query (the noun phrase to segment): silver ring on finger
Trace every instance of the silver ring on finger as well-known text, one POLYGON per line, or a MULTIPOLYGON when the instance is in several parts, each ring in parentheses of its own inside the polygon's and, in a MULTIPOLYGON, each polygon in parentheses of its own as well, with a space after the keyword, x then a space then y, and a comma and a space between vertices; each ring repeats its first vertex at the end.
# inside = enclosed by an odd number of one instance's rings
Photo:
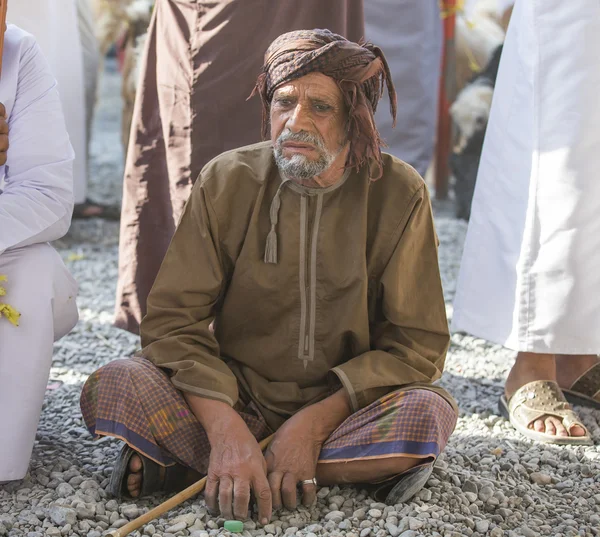
POLYGON ((315 487, 317 486, 317 482, 316 478, 311 478, 313 479, 302 480, 302 485, 314 485, 315 487))

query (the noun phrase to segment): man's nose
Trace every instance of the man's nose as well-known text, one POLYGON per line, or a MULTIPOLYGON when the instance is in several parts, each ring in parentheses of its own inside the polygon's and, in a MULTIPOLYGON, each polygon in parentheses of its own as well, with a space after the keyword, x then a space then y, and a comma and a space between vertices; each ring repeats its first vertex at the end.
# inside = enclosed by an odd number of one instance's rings
POLYGON ((291 132, 296 133, 302 131, 307 130, 307 126, 310 126, 309 114, 308 113, 305 106, 299 103, 294 108, 286 123, 286 126, 291 132))

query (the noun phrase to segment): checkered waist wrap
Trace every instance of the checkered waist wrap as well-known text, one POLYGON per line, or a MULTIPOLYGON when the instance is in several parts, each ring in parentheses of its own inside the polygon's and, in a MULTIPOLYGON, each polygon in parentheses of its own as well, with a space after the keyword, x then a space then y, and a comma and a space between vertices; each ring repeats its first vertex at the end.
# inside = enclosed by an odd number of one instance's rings
MULTIPOLYGON (((139 452, 165 466, 178 462, 206 474, 210 452, 210 444, 204 430, 189 408, 181 392, 174 387, 165 373, 143 357, 114 361, 95 372, 86 382, 81 397, 82 413, 89 431, 96 436, 112 436, 122 439, 139 452)), ((323 463, 407 456, 434 460, 444 448, 455 426, 457 417, 451 406, 440 395, 425 389, 392 392, 349 417, 332 434, 322 447, 319 463, 323 463)), ((235 407, 258 441, 272 433, 254 404, 235 407)))

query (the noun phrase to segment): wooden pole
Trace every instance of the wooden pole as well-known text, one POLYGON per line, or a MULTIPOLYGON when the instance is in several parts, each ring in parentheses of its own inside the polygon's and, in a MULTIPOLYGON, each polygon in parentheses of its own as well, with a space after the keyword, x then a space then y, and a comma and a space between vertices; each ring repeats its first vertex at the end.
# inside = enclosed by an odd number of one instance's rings
POLYGON ((2 65, 2 61, 4 46, 4 36, 6 28, 6 18, 7 14, 8 0, 0 0, 0 76, 1 78, 2 65))
POLYGON ((442 11, 444 39, 438 110, 437 140, 435 164, 435 193, 436 199, 447 199, 448 195, 449 169, 449 159, 451 148, 451 121, 449 110, 451 100, 455 97, 456 89, 455 31, 455 15, 457 7, 457 0, 445 0, 442 4, 442 11))
MULTIPOLYGON (((207 478, 205 477, 177 494, 168 500, 141 516, 133 520, 124 526, 111 532, 114 537, 124 537, 172 509, 203 491, 205 487, 207 478)), ((274 435, 271 435, 259 443, 261 450, 265 450, 270 443, 274 435)))

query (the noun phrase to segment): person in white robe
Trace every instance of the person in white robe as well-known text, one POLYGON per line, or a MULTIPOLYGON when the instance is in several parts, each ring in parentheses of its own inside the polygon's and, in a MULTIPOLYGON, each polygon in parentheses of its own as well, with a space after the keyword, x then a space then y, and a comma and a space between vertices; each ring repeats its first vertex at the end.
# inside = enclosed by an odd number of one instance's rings
POLYGON ((596 176, 600 165, 600 112, 598 93, 600 86, 600 3, 596 0, 548 0, 540 1, 516 0, 504 47, 478 176, 454 305, 453 329, 467 332, 519 352, 509 375, 501 408, 516 428, 529 437, 548 442, 565 443, 589 443, 587 432, 565 400, 600 407, 600 300, 596 297, 600 288, 600 183, 596 176))
POLYGON ((437 121, 443 33, 438 0, 369 0, 364 3, 366 39, 378 44, 385 51, 397 93, 398 103, 396 127, 392 128, 392 119, 389 113, 389 99, 385 94, 379 104, 375 119, 382 138, 386 145, 385 151, 412 165, 424 177, 433 156, 437 121))
POLYGON ((2 178, 0 198, 0 275, 7 276, 2 285, 6 291, 0 302, 9 304, 21 314, 18 327, 11 324, 7 318, 0 316, 0 428, 2 435, 0 446, 0 482, 18 480, 25 476, 33 446, 52 360, 53 342, 70 331, 78 320, 76 301, 77 285, 67 270, 59 255, 48 243, 63 236, 69 228, 73 206, 73 150, 67 133, 56 82, 45 59, 33 37, 14 25, 9 24, 5 36, 2 71, 0 81, 0 101, 6 110, 9 144, 6 164, 0 168, 2 178))
POLYGON ((111 219, 119 219, 119 211, 115 208, 103 205, 89 199, 87 195, 89 176, 89 156, 91 129, 95 107, 98 81, 99 47, 95 32, 94 14, 90 0, 19 0, 8 4, 8 20, 28 32, 34 35, 49 63, 58 85, 70 139, 75 151, 74 176, 75 218, 104 217, 111 219))

